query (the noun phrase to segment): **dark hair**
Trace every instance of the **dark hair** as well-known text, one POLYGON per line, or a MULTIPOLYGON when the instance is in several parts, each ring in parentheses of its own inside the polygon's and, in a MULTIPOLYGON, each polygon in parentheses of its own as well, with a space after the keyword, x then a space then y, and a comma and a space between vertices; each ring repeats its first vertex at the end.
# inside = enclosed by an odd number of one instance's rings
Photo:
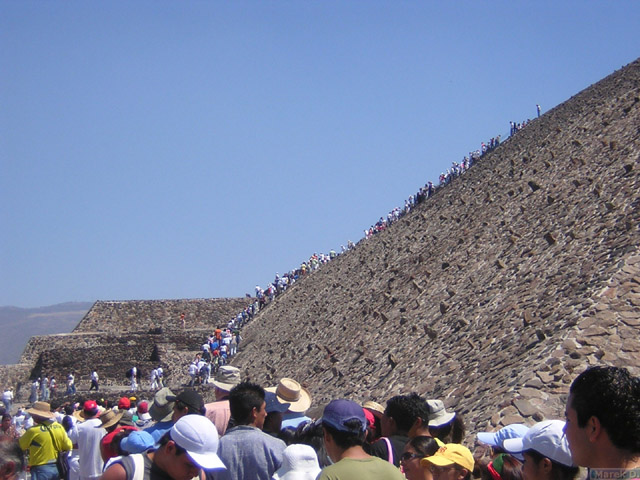
MULTIPOLYGON (((171 435, 171 431, 168 431, 163 435, 158 443, 159 447, 163 447, 170 441, 172 441, 171 435)), ((175 446, 176 450, 176 456, 179 455, 186 453, 186 449, 185 449, 181 447, 174 441, 175 446)))
POLYGON ((433 437, 437 438, 444 443, 460 443, 464 440, 465 433, 464 418, 458 413, 456 413, 454 418, 448 423, 444 425, 436 427, 430 426, 429 431, 433 437))
POLYGON ((327 454, 324 442, 322 425, 318 422, 308 421, 298 425, 293 443, 299 443, 311 446, 316 451, 318 458, 320 467, 323 468, 332 464, 332 463, 327 454))
POLYGON ((489 464, 493 464, 495 470, 495 462, 498 458, 502 458, 502 467, 498 472, 502 480, 522 480, 523 476, 522 471, 522 463, 517 459, 511 455, 506 453, 501 453, 488 461, 487 463, 481 462, 476 462, 476 466, 479 470, 479 477, 483 480, 495 480, 488 468, 489 464))
POLYGON ((423 457, 432 456, 440 447, 436 441, 433 437, 425 436, 416 436, 407 442, 417 453, 423 457))
POLYGON ((351 419, 344 422, 344 426, 352 430, 351 432, 340 431, 323 423, 323 428, 329 433, 338 447, 342 449, 347 449, 354 446, 359 446, 363 445, 366 433, 360 420, 356 419, 351 419))
POLYGON ((12 418, 10 414, 9 413, 6 413, 2 414, 2 420, 9 419, 11 419, 12 418))
POLYGON ((406 433, 411 429, 417 418, 421 418, 425 425, 428 423, 429 413, 428 403, 416 393, 412 393, 408 395, 401 395, 395 396, 388 400, 384 414, 389 417, 393 418, 399 430, 406 433))
POLYGON ((579 471, 579 467, 567 466, 547 457, 535 450, 531 449, 523 452, 523 454, 527 454, 532 457, 532 458, 536 464, 539 464, 542 459, 547 458, 551 461, 552 465, 552 471, 551 473, 553 480, 573 480, 578 475, 579 471))
POLYGON ((640 379, 634 377, 624 368, 598 366, 587 369, 575 379, 570 388, 572 399, 570 407, 576 410, 578 427, 584 427, 592 416, 597 418, 615 447, 633 454, 640 453, 640 379))
POLYGON ((259 385, 246 381, 244 381, 232 388, 229 394, 229 401, 231 414, 234 420, 236 425, 247 425, 250 421, 251 414, 254 408, 259 410, 262 406, 265 400, 265 390, 259 385))

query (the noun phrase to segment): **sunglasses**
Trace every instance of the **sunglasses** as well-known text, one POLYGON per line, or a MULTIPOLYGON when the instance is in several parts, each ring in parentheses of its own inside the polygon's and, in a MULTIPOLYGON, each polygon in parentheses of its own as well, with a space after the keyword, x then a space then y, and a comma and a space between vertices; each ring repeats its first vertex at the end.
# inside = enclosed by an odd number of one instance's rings
POLYGON ((408 461, 415 458, 419 458, 423 457, 421 455, 409 452, 405 452, 400 456, 400 460, 403 461, 408 461))

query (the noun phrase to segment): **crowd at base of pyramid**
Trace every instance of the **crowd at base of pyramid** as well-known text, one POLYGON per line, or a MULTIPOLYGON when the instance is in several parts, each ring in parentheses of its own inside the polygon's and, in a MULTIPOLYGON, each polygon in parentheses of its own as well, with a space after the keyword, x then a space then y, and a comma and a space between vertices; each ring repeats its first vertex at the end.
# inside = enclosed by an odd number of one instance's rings
POLYGON ((566 403, 565 420, 546 420, 533 425, 511 424, 492 432, 465 432, 464 419, 454 411, 448 411, 442 401, 410 393, 389 398, 384 406, 369 400, 362 404, 346 399, 334 399, 324 406, 322 415, 314 420, 306 415, 313 403, 311 393, 292 378, 283 378, 274 386, 262 386, 242 379, 240 370, 232 366, 221 366, 214 379, 216 402, 205 404, 199 392, 188 388, 176 394, 166 387, 158 391, 150 402, 123 396, 116 405, 99 405, 93 400, 52 411, 49 404, 40 400, 14 418, 4 412, 0 435, 0 479, 24 478, 26 465, 33 480, 94 480, 201 479, 263 480, 332 479, 431 480, 574 480, 579 477, 594 480, 628 480, 640 478, 640 380, 623 368, 599 366, 587 369, 573 380, 566 403), (475 457, 467 445, 475 442, 485 454, 475 457))

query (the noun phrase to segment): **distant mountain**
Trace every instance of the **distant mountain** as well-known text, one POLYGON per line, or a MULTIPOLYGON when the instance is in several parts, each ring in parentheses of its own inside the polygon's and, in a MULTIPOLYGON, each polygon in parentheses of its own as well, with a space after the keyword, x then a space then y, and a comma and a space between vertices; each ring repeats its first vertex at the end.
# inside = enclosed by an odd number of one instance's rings
POLYGON ((71 332, 89 310, 93 304, 88 302, 68 302, 60 304, 38 308, 0 307, 0 330, 2 334, 0 338, 0 364, 10 364, 17 363, 28 341, 31 336, 71 332))

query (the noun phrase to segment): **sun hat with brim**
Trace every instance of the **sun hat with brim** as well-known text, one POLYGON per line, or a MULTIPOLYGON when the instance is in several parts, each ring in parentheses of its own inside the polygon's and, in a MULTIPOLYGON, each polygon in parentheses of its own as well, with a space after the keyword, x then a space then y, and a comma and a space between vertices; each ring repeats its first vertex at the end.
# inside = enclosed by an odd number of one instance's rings
POLYGON ((384 407, 378 403, 373 401, 368 401, 363 404, 363 408, 365 408, 373 413, 373 415, 379 418, 384 414, 384 407))
POLYGON ((155 422, 163 422, 170 421, 172 416, 174 403, 167 400, 167 396, 173 396, 173 393, 167 386, 155 393, 154 400, 149 409, 149 413, 155 422))
POLYGON ((103 412, 99 417, 102 423, 101 425, 96 426, 96 428, 109 428, 115 425, 119 422, 123 415, 123 410, 117 413, 113 410, 110 409, 103 412))
POLYGON ((194 390, 187 389, 183 391, 177 395, 167 395, 166 399, 170 402, 179 402, 188 407, 192 413, 200 413, 204 406, 204 401, 202 397, 199 393, 194 390))
POLYGON ((207 417, 200 415, 187 415, 180 418, 170 430, 170 438, 179 446, 184 449, 189 457, 199 466, 204 469, 226 469, 225 465, 220 459, 217 454, 219 440, 217 430, 215 426, 207 417))
POLYGON ((443 446, 432 456, 426 457, 421 459, 420 463, 422 467, 428 467, 431 465, 442 466, 440 467, 450 466, 455 464, 464 468, 470 472, 472 472, 474 468, 474 459, 470 450, 462 445, 450 443, 443 446))
POLYGON ((229 391, 241 382, 241 374, 240 370, 236 367, 230 366, 223 366, 219 368, 219 369, 214 378, 213 382, 214 386, 220 389, 225 391, 229 391))
POLYGON ((565 466, 573 466, 573 462, 567 439, 563 430, 566 422, 558 420, 547 420, 536 424, 530 428, 522 438, 515 438, 504 440, 503 447, 507 452, 514 453, 521 453, 530 450, 534 450, 546 457, 565 466))
POLYGON ((444 403, 440 400, 427 400, 427 404, 429 408, 429 421, 428 426, 433 427, 439 427, 445 425, 449 423, 453 420, 455 416, 455 412, 447 412, 445 408, 444 403))
POLYGON ((133 416, 131 412, 127 411, 123 411, 122 413, 123 413, 122 417, 119 422, 120 425, 135 427, 136 426, 134 422, 133 421, 133 416))
POLYGON ((41 401, 38 401, 33 404, 31 408, 30 408, 25 411, 32 416, 36 416, 42 418, 50 419, 55 418, 55 413, 51 411, 51 407, 49 403, 41 401))
POLYGON ((286 447, 283 453, 282 464, 280 468, 273 474, 273 479, 278 480, 315 480, 321 470, 315 450, 310 445, 300 444, 293 444, 286 447))
POLYGON ((265 389, 265 391, 275 393, 281 403, 290 403, 288 411, 296 413, 302 413, 308 410, 312 402, 310 393, 296 381, 290 378, 282 378, 276 387, 269 387, 265 389))

